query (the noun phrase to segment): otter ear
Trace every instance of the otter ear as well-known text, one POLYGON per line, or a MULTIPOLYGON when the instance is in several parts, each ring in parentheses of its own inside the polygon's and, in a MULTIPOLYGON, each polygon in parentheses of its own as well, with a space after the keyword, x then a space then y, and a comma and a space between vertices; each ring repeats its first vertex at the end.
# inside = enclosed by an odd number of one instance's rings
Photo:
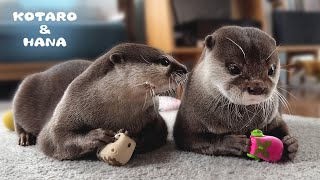
POLYGON ((124 63, 123 55, 120 53, 113 53, 112 55, 111 53, 109 60, 110 58, 110 60, 113 64, 117 64, 124 63))
POLYGON ((215 39, 213 33, 212 35, 208 35, 205 39, 205 47, 209 48, 207 49, 212 49, 215 44, 215 39))

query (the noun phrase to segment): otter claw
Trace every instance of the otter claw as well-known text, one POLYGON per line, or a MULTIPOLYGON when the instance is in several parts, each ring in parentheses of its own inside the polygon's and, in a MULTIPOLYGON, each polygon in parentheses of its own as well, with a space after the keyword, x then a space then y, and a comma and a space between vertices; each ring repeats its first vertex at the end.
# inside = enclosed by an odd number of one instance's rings
POLYGON ((124 129, 120 129, 117 133, 123 133, 127 135, 129 135, 129 132, 128 131, 124 129))
POLYGON ((144 82, 143 85, 147 88, 155 89, 155 85, 151 84, 148 82, 144 82))
POLYGON ((147 82, 145 82, 141 84, 136 85, 139 86, 143 86, 148 89, 148 88, 151 89, 155 89, 156 87, 156 86, 146 81, 147 82))
POLYGON ((120 133, 125 133, 125 130, 124 129, 120 129, 117 133, 117 134, 120 133))

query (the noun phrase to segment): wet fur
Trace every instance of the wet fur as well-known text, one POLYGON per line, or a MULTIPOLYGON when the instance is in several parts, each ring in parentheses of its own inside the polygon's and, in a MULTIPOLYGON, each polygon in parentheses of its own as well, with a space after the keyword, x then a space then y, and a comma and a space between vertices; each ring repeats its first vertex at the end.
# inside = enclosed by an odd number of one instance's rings
POLYGON ((189 81, 187 82, 186 87, 174 127, 174 136, 176 144, 179 149, 209 155, 230 155, 241 156, 248 152, 250 144, 249 138, 250 132, 255 129, 262 129, 265 134, 276 136, 284 142, 285 149, 282 160, 289 160, 295 157, 298 147, 298 143, 296 139, 289 135, 288 129, 286 124, 281 118, 278 112, 279 102, 279 96, 275 89, 279 76, 279 68, 274 77, 270 78, 266 74, 270 63, 275 62, 279 65, 279 62, 276 51, 268 58, 270 54, 276 47, 275 42, 271 37, 259 30, 254 28, 242 28, 233 26, 229 26, 218 30, 210 36, 206 38, 206 46, 203 52, 199 63, 190 75, 189 81), (264 96, 268 99, 260 103, 249 105, 245 105, 244 92, 240 90, 245 83, 254 80, 258 80, 262 79, 266 86, 269 93, 264 96), (242 75, 236 77, 229 74, 226 69, 226 64, 235 62, 238 64, 243 64, 246 69, 242 75), (226 37, 230 38, 240 45, 244 49, 245 55, 234 43, 230 43, 226 37))
POLYGON ((41 73, 30 76, 22 83, 14 98, 14 104, 15 122, 21 129, 17 131, 20 136, 23 131, 36 137, 40 148, 46 155, 59 159, 76 159, 95 152, 98 148, 113 141, 113 133, 121 129, 128 130, 130 134, 137 142, 136 152, 140 153, 150 151, 165 144, 167 137, 167 128, 165 122, 156 110, 155 97, 149 97, 145 103, 145 94, 150 91, 138 85, 147 81, 159 87, 168 85, 168 79, 174 71, 186 73, 186 68, 171 57, 156 49, 142 45, 132 44, 122 44, 114 48, 93 62, 81 61, 85 66, 79 69, 80 61, 73 61, 73 68, 68 69, 69 62, 59 65, 41 73), (166 56, 172 63, 167 67, 161 66, 158 61, 161 56, 166 56), (58 80, 54 79, 57 75, 58 80), (66 71, 73 73, 64 73, 66 71))

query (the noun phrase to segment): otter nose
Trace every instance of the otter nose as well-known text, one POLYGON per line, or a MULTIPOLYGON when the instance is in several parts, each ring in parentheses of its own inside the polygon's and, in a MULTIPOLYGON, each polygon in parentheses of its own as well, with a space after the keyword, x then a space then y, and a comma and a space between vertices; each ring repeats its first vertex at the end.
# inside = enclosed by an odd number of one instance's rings
POLYGON ((179 74, 186 74, 187 72, 186 68, 183 68, 175 71, 179 74))
POLYGON ((170 73, 174 72, 178 74, 183 75, 187 73, 188 73, 186 66, 179 64, 172 64, 170 69, 170 73))
POLYGON ((247 90, 250 95, 257 95, 266 94, 266 91, 267 89, 263 82, 259 82, 255 81, 257 82, 253 82, 247 85, 247 90))

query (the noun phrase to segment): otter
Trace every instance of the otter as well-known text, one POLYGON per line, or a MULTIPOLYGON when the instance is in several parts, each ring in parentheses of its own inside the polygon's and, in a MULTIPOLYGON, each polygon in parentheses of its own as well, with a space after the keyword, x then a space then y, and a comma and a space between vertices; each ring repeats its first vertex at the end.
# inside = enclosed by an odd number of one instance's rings
POLYGON ((179 149, 209 155, 222 155, 241 156, 248 152, 250 144, 249 136, 251 131, 255 129, 259 129, 263 130, 264 134, 275 136, 283 141, 285 149, 282 158, 283 161, 294 159, 298 149, 298 140, 290 135, 286 123, 282 120, 278 111, 279 101, 283 98, 276 88, 280 72, 280 64, 276 50, 277 48, 275 40, 264 32, 258 29, 250 27, 225 26, 217 30, 212 34, 207 36, 204 43, 205 47, 198 64, 191 73, 187 82, 174 127, 174 137, 176 145, 179 149))
POLYGON ((46 71, 29 76, 22 82, 15 95, 13 103, 14 120, 19 138, 19 144, 23 146, 38 144, 41 151, 48 156, 62 160, 71 160, 80 158, 87 155, 94 154, 97 149, 114 141, 115 132, 125 130, 129 131, 131 137, 135 139, 137 144, 135 153, 143 153, 156 149, 166 143, 167 135, 167 126, 158 112, 157 95, 173 89, 183 78, 187 72, 186 67, 178 62, 172 57, 157 49, 144 45, 127 43, 116 46, 93 62, 82 60, 69 61, 55 66, 46 71))

